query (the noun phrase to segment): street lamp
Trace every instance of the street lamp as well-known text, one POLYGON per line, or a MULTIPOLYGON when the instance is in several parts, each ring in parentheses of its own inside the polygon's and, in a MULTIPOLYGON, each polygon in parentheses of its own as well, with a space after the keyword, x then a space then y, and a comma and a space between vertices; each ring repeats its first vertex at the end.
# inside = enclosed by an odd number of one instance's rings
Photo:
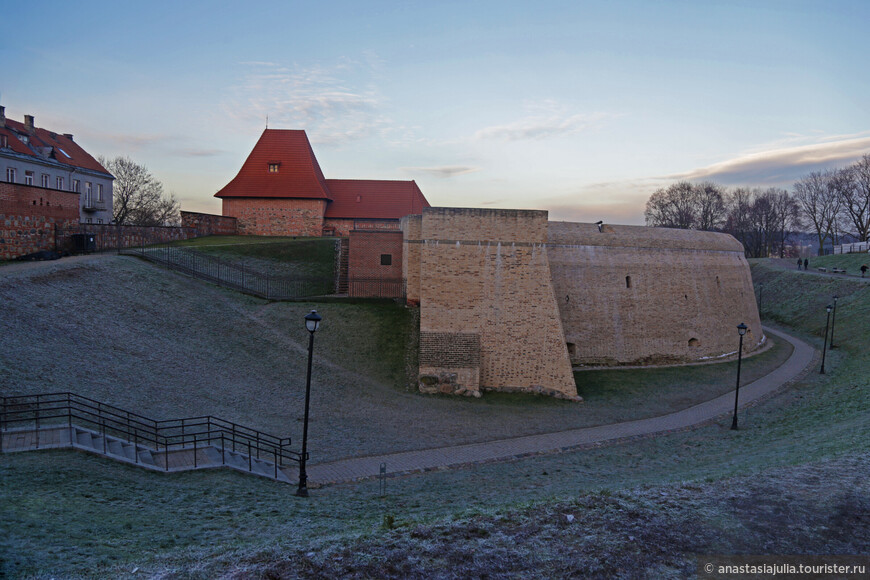
POLYGON ((742 323, 737 326, 739 338, 738 360, 737 377, 733 418, 731 428, 733 430, 738 430, 738 425, 737 417, 740 379, 742 356, 742 348, 743 338, 746 333, 748 328, 746 324, 742 323))
POLYGON ((823 355, 821 367, 820 374, 825 374, 825 362, 827 346, 828 336, 828 329, 831 317, 831 313, 834 308, 829 304, 826 308, 827 314, 826 327, 825 332, 825 336, 823 346, 823 355))
POLYGON ((312 310, 309 314, 305 316, 305 326, 309 333, 308 364, 307 373, 305 403, 303 432, 302 451, 300 458, 300 464, 298 488, 295 495, 301 497, 308 497, 306 466, 307 454, 307 438, 309 415, 309 409, 311 378, 314 340, 314 334, 319 328, 322 317, 317 314, 316 310, 312 310))
POLYGON ((836 315, 838 296, 834 294, 833 299, 833 310, 831 320, 831 335, 829 348, 832 349, 836 348, 834 342, 834 334, 836 315))

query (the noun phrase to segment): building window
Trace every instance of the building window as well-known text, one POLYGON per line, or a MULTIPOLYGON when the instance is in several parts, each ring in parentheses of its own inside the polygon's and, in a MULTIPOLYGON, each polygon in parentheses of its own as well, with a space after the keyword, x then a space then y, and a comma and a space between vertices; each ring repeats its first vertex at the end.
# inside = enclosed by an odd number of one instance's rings
POLYGON ((626 286, 626 288, 631 288, 631 276, 626 276, 625 280, 626 286))
POLYGON ((97 201, 99 202, 103 202, 103 184, 97 184, 97 201))
POLYGON ((73 179, 71 185, 71 191, 79 193, 81 192, 80 182, 81 181, 77 179, 73 179))
POLYGON ((56 189, 61 190, 63 190, 64 186, 64 178, 62 177, 57 177, 56 180, 56 189))
POLYGON ((9 167, 8 169, 7 167, 6 178, 7 182, 11 183, 15 183, 16 173, 16 172, 15 168, 13 168, 9 167))
POLYGON ((85 190, 86 194, 90 195, 92 192, 92 183, 86 181, 85 184, 85 190))
POLYGON ((103 223, 103 219, 102 218, 98 218, 97 224, 101 224, 103 223))
POLYGON ((278 173, 279 169, 279 164, 277 163, 270 163, 269 166, 269 172, 272 173, 278 173))
POLYGON ((27 185, 33 185, 33 179, 34 175, 33 171, 25 171, 25 176, 24 183, 27 185))
POLYGON ((380 264, 386 266, 388 266, 392 264, 392 255, 390 254, 381 254, 380 257, 380 264))
POLYGON ((41 186, 44 188, 49 188, 50 178, 48 174, 41 174, 41 186))
POLYGON ((92 218, 88 217, 87 219, 87 223, 92 223, 92 218))

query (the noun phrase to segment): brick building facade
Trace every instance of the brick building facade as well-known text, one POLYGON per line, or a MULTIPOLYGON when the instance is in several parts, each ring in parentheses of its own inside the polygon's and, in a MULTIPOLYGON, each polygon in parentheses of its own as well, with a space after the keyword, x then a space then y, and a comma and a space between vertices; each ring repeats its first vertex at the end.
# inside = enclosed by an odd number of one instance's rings
POLYGON ((0 182, 0 260, 7 260, 32 253, 56 250, 56 229, 64 229, 76 226, 79 222, 79 195, 75 193, 19 184, 0 182))
POLYGON ((222 215, 237 218, 239 234, 246 235, 283 236, 331 236, 348 237, 357 223, 366 222, 372 227, 395 228, 403 216, 418 213, 429 205, 415 181, 325 179, 305 131, 266 129, 234 179, 214 195, 222 200, 222 215))

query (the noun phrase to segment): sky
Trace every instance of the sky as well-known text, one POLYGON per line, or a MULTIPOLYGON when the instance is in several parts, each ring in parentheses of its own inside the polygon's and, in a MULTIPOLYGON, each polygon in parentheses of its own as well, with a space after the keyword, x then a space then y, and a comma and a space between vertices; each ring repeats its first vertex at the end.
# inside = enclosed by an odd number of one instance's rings
POLYGON ((92 155, 126 156, 144 165, 179 199, 183 210, 220 214, 220 201, 212 195, 235 176, 265 127, 306 130, 326 178, 415 180, 433 206, 546 209, 554 220, 642 224, 644 204, 652 192, 681 179, 714 181, 726 186, 787 187, 809 171, 844 166, 870 150, 869 1, 581 1, 281 1, 88 2, 17 1, 4 6, 4 29, 0 37, 0 103, 13 120, 32 113, 39 127, 70 134, 92 155))

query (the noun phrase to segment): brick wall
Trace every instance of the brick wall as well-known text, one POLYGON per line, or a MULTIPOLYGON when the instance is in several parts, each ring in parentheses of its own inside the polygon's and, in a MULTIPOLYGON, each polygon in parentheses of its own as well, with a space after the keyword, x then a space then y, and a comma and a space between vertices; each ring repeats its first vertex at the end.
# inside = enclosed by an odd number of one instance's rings
POLYGON ((197 236, 221 235, 236 235, 238 232, 238 218, 216 215, 193 212, 181 211, 181 217, 182 227, 194 228, 197 236))
POLYGON ((120 226, 112 224, 76 224, 58 231, 58 247, 60 251, 74 252, 75 246, 72 235, 83 233, 93 235, 95 239, 94 251, 103 251, 189 239, 197 236, 197 231, 193 227, 153 226, 120 226))
POLYGON ((379 281, 392 281, 400 294, 395 297, 404 296, 404 285, 394 283, 402 279, 403 235, 401 231, 353 230, 349 234, 348 256, 349 295, 354 296, 373 296, 386 297, 384 293, 385 286, 379 281), (387 260, 390 264, 381 264, 387 260), (367 283, 362 281, 372 281, 367 283))
MULTIPOLYGON (((419 245, 420 277, 421 384, 423 388, 472 394, 482 389, 510 390, 546 393, 566 397, 576 397, 576 389, 561 326, 559 312, 552 289, 546 252, 547 212, 536 211, 441 208, 425 208, 422 213, 420 239, 407 239, 408 246, 419 245), (479 343, 479 368, 457 368, 448 353, 429 351, 438 348, 439 341, 424 339, 439 334, 472 334, 479 343), (462 377, 472 381, 476 373, 480 384, 461 384, 462 377), (430 363, 440 360, 447 366, 436 366, 430 363)), ((412 232, 414 219, 405 222, 407 232, 412 232)), ((410 271, 414 269, 411 257, 406 267, 410 271)))
POLYGON ((408 305, 419 305, 420 297, 420 260, 422 233, 422 215, 410 215, 401 219, 401 228, 403 232, 403 247, 402 274, 406 282, 406 300, 408 305))
POLYGON ((41 251, 55 250, 55 227, 66 228, 77 224, 79 220, 79 194, 19 184, 0 182, 0 259, 6 260, 41 251))
POLYGON ((314 199, 232 198, 223 198, 222 216, 238 218, 238 234, 243 235, 286 236, 322 236, 323 217, 326 201, 314 199))
POLYGON ((738 342, 737 325, 743 321, 751 328, 744 340, 745 351, 755 350, 763 336, 749 270, 741 245, 727 234, 629 226, 611 226, 600 233, 594 224, 550 222, 548 256, 565 337, 573 364, 599 365, 668 363, 694 361, 736 351, 738 342))

